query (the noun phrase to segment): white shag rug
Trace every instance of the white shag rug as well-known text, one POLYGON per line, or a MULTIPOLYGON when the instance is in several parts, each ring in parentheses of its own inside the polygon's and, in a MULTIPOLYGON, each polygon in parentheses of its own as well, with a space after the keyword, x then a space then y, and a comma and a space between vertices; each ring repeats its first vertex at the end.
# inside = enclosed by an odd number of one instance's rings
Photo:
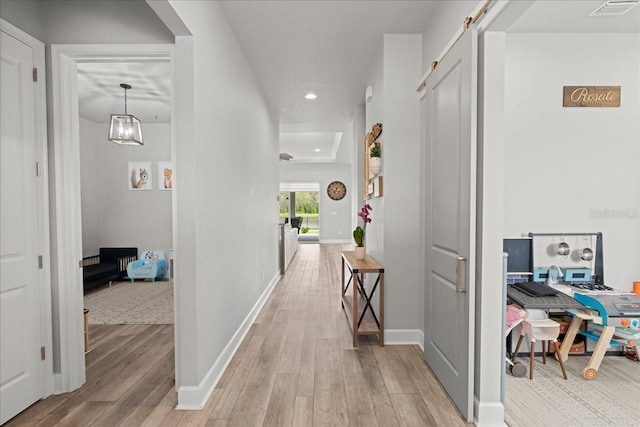
POLYGON ((88 309, 89 324, 95 325, 104 324, 174 324, 174 309, 173 286, 172 281, 137 281, 133 283, 129 281, 122 282, 114 282, 111 287, 104 286, 86 294, 84 298, 84 308, 88 309))

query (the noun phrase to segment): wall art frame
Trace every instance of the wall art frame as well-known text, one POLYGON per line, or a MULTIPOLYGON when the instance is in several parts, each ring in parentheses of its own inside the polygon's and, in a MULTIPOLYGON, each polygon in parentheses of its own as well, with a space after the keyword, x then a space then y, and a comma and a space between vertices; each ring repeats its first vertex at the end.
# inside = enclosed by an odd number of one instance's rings
POLYGON ((152 163, 149 161, 132 161, 128 163, 127 178, 129 190, 135 191, 148 190, 153 190, 152 163))
POLYGON ((175 181, 174 170, 172 161, 157 161, 157 179, 158 189, 162 191, 171 191, 174 185, 175 181))

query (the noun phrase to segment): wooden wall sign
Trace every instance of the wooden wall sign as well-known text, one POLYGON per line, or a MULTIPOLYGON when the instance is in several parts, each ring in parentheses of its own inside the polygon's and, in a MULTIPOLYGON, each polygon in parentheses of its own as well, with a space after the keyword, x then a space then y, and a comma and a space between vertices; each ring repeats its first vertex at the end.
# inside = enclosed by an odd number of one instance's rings
POLYGON ((621 86, 563 86, 563 107, 620 107, 621 86))

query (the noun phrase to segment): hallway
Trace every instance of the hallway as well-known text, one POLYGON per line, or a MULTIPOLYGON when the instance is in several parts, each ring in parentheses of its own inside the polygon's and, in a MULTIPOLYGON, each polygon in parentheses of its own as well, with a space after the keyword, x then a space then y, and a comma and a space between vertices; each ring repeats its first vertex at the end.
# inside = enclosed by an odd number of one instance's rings
MULTIPOLYGON (((423 361, 421 350, 416 346, 380 346, 361 338, 359 350, 352 350, 350 330, 340 304, 340 251, 350 247, 341 245, 301 245, 285 276, 280 280, 202 411, 176 411, 177 396, 173 388, 173 346, 171 325, 124 325, 91 327, 92 350, 87 355, 87 383, 76 392, 51 397, 34 405, 11 421, 6 426, 32 425, 169 426, 385 426, 462 426, 466 425, 423 361)), ((392 294, 393 285, 389 284, 387 295, 392 294)))

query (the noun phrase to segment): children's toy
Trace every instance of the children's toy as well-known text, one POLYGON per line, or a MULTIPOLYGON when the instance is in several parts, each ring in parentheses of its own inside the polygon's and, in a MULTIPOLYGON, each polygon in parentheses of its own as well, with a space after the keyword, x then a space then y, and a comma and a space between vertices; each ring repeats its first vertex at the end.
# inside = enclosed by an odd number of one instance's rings
POLYGON ((157 278, 164 276, 167 270, 167 263, 165 255, 162 251, 146 251, 141 254, 140 259, 129 263, 127 266, 127 274, 132 283, 137 279, 150 279, 154 283, 157 278))

